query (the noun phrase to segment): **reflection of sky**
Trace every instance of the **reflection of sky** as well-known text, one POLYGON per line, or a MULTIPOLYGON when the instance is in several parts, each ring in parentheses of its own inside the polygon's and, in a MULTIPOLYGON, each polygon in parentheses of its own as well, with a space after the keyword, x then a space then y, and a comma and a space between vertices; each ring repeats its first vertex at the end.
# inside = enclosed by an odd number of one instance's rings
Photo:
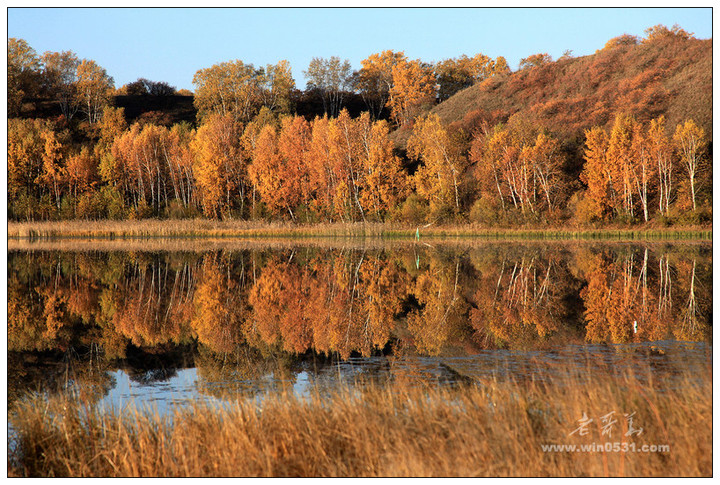
POLYGON ((308 373, 302 370, 296 377, 296 381, 293 387, 294 394, 298 396, 302 396, 307 395, 310 389, 311 384, 310 377, 308 373))
MULTIPOLYGON (((158 380, 145 383, 134 380, 123 370, 109 372, 115 381, 115 386, 98 403, 99 409, 110 409, 123 410, 127 408, 134 408, 140 410, 150 410, 164 416, 176 406, 200 402, 221 405, 223 400, 199 391, 198 386, 197 368, 177 369, 175 375, 165 380, 158 380)), ((313 380, 308 372, 302 371, 297 374, 292 388, 293 394, 300 397, 307 396, 313 385, 313 380)), ((265 384, 272 384, 274 380, 272 373, 263 379, 269 381, 265 384)), ((221 387, 223 383, 216 383, 221 387)))
POLYGON ((97 405, 102 408, 114 408, 119 410, 135 407, 139 409, 148 409, 156 411, 163 416, 175 405, 189 403, 203 397, 210 403, 214 398, 199 395, 195 386, 197 379, 197 371, 194 367, 189 369, 179 369, 175 375, 167 380, 144 383, 133 381, 127 373, 121 370, 111 372, 116 384, 97 405))
MULTIPOLYGON (((384 357, 354 358, 318 368, 297 369, 293 378, 289 381, 270 372, 255 379, 233 381, 225 375, 224 380, 210 381, 199 378, 197 368, 177 369, 168 379, 139 382, 120 369, 110 373, 116 384, 98 404, 101 409, 113 408, 119 410, 134 408, 156 412, 166 416, 175 406, 202 403, 221 406, 238 399, 252 399, 260 403, 265 395, 273 390, 286 389, 297 397, 308 398, 315 390, 323 394, 342 385, 365 379, 387 381, 399 378, 407 385, 448 384, 463 379, 478 383, 490 378, 516 378, 552 379, 573 371, 579 377, 598 372, 620 372, 631 369, 638 371, 647 370, 664 376, 665 386, 672 387, 672 374, 706 365, 713 349, 708 345, 665 341, 654 344, 664 349, 664 355, 652 355, 647 352, 655 345, 639 344, 610 346, 594 345, 569 347, 561 351, 516 352, 499 350, 482 352, 468 357, 408 357, 397 359, 391 364, 384 357), (543 375, 533 375, 538 366, 544 369, 543 375), (235 391, 225 393, 215 392, 230 389, 235 391)), ((638 372, 638 379, 643 379, 643 372, 638 372)))

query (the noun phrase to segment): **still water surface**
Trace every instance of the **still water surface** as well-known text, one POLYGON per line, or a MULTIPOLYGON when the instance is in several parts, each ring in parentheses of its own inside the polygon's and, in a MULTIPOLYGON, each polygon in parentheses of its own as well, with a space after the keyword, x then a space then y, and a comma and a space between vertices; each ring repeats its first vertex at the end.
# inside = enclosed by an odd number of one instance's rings
POLYGON ((333 243, 232 244, 219 247, 200 242, 175 243, 170 251, 157 244, 136 244, 129 250, 101 244, 56 248, 51 245, 11 245, 8 254, 8 393, 10 406, 29 392, 65 392, 79 388, 94 390, 87 398, 103 406, 149 405, 163 412, 175 404, 198 400, 218 401, 255 396, 283 388, 300 395, 356 382, 449 385, 493 379, 552 379, 554 375, 635 372, 673 385, 673 376, 710 365, 712 354, 712 243, 645 244, 489 242, 481 243, 333 243))

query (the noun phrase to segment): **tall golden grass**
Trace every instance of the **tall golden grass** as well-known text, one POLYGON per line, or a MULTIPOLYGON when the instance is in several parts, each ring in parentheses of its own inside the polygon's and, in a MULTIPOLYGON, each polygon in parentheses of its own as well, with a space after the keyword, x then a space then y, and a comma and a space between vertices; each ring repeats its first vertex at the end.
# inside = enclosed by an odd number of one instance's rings
POLYGON ((712 239, 712 229, 707 227, 668 228, 628 228, 578 229, 538 227, 534 228, 489 228, 473 224, 419 226, 395 223, 327 223, 309 224, 273 223, 255 221, 191 219, 175 220, 146 219, 142 220, 113 221, 109 220, 88 221, 82 220, 23 222, 8 222, 8 237, 34 239, 61 238, 139 238, 162 237, 250 237, 255 238, 276 237, 325 237, 401 238, 405 239, 414 238, 418 235, 422 238, 449 237, 540 239, 601 239, 606 240, 671 239, 712 239))
POLYGON ((302 477, 377 476, 712 476, 712 430, 711 369, 675 380, 669 385, 638 375, 558 378, 551 382, 534 379, 511 381, 489 380, 455 388, 396 384, 347 387, 324 394, 316 392, 306 399, 286 394, 269 395, 261 402, 240 400, 218 408, 203 403, 178 409, 164 418, 148 411, 98 412, 76 400, 62 398, 29 400, 15 409, 9 420, 17 433, 18 445, 9 447, 9 472, 11 476, 133 477, 222 476, 302 477), (637 445, 669 445, 669 451, 652 453, 612 452, 544 452, 541 445, 624 441, 637 445), (609 437, 601 435, 601 417, 613 411, 618 422, 609 437), (587 436, 570 435, 583 415, 593 419, 587 436), (624 438, 627 423, 622 413, 634 413, 634 428, 643 428, 642 434, 624 438))

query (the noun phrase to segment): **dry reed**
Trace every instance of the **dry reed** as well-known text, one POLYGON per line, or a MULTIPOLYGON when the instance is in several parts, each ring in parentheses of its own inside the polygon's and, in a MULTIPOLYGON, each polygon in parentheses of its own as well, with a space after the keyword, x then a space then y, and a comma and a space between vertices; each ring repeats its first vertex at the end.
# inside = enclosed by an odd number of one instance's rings
POLYGON ((8 458, 11 476, 135 477, 180 476, 542 476, 712 476, 712 429, 711 370, 673 379, 673 385, 657 383, 649 376, 598 376, 584 380, 575 376, 548 381, 486 381, 456 388, 396 385, 347 387, 327 394, 314 393, 307 399, 284 394, 267 396, 260 405, 256 400, 238 401, 219 408, 200 404, 178 408, 169 416, 161 417, 146 411, 102 413, 69 398, 33 399, 17 407, 10 419, 18 434, 17 444, 8 458), (613 452, 543 452, 542 444, 584 444, 622 441, 650 445, 669 445, 669 451, 651 453, 613 452), (614 410, 617 421, 610 437, 601 435, 601 417, 614 410), (593 419, 587 436, 570 435, 583 415, 593 419), (634 413, 634 428, 643 428, 643 434, 622 438, 628 424, 622 413, 634 413))
POLYGON ((585 239, 620 240, 641 240, 712 239, 712 229, 707 227, 665 228, 619 228, 585 229, 536 227, 516 228, 490 228, 472 224, 418 226, 398 223, 325 223, 311 224, 273 223, 256 221, 191 219, 175 220, 146 219, 121 221, 101 220, 93 221, 87 220, 21 222, 8 222, 8 237, 24 239, 83 238, 99 238, 212 237, 219 238, 234 237, 257 238, 302 237, 309 238, 364 238, 411 239, 417 236, 424 238, 474 238, 547 239, 562 240, 585 239))

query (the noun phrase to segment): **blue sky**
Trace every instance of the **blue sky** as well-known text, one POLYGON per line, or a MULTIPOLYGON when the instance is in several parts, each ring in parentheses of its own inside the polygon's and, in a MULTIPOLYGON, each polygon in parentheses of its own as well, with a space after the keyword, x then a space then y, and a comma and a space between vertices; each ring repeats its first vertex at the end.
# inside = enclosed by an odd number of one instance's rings
POLYGON ((355 70, 369 54, 388 49, 405 51, 406 55, 429 62, 481 52, 492 57, 503 55, 514 70, 520 59, 534 53, 547 52, 556 59, 568 48, 577 56, 592 54, 610 38, 626 33, 641 36, 645 28, 658 24, 672 25, 676 23, 700 38, 712 37, 712 9, 647 8, 637 9, 564 9, 558 8, 536 9, 316 9, 113 9, 9 8, 8 13, 8 37, 24 38, 37 52, 72 50, 80 57, 96 60, 114 78, 117 87, 142 77, 193 90, 192 78, 196 70, 235 58, 259 66, 285 59, 290 62, 297 85, 303 89, 305 82, 302 74, 313 57, 339 56, 350 61, 355 70))

